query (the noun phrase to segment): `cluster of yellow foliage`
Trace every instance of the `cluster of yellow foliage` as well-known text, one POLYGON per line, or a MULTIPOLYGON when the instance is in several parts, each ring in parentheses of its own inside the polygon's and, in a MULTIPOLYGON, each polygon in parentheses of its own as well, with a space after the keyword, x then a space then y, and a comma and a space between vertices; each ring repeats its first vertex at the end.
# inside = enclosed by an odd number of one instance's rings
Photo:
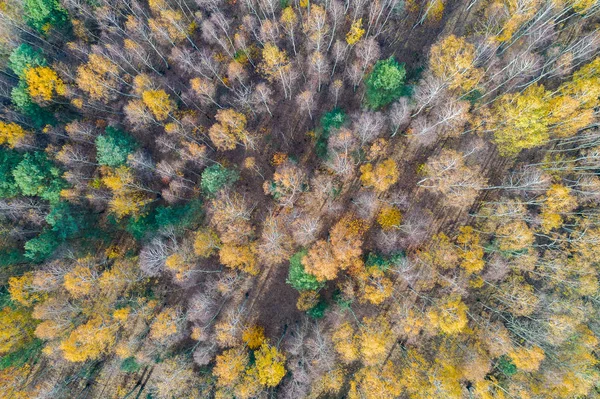
POLYGON ((255 325, 246 329, 243 334, 242 337, 243 340, 251 350, 255 350, 259 348, 265 341, 264 328, 261 326, 255 325))
POLYGON ((39 67, 29 68, 25 71, 25 79, 27 83, 30 96, 37 101, 50 101, 55 95, 64 96, 66 93, 66 87, 63 81, 58 76, 56 72, 52 68, 44 66, 37 66, 39 67))
POLYGON ((64 277, 64 288, 75 298, 80 298, 90 294, 97 286, 98 275, 93 268, 83 264, 78 264, 69 272, 64 277))
POLYGON ((541 145, 549 139, 548 117, 550 110, 548 94, 542 85, 533 84, 521 93, 503 95, 498 100, 493 110, 493 114, 496 120, 494 141, 498 146, 500 154, 504 156, 518 154, 521 150, 541 145))
MULTIPOLYGON (((474 66, 475 56, 475 47, 463 38, 451 35, 432 46, 430 53, 430 69, 434 76, 441 78, 446 81, 451 89, 464 91, 468 91, 474 88, 483 77, 483 71, 474 66)), ((439 0, 433 0, 439 3, 443 3, 439 0)))
POLYGON ((391 206, 384 206, 379 212, 377 217, 377 221, 381 227, 385 230, 390 230, 399 227, 402 220, 402 215, 399 209, 395 207, 391 206))
POLYGON ((94 54, 90 54, 87 63, 78 67, 76 80, 78 87, 89 95, 92 99, 97 100, 108 101, 111 95, 116 89, 119 69, 112 61, 102 55, 94 54))
POLYGON ((458 265, 459 259, 455 245, 451 242, 450 238, 443 233, 439 233, 432 237, 425 249, 418 252, 419 258, 421 261, 439 270, 446 270, 455 268, 458 265))
POLYGON ((285 50, 281 50, 275 45, 271 43, 266 43, 262 51, 262 61, 259 67, 260 71, 264 74, 267 79, 274 81, 281 78, 281 74, 286 74, 291 70, 291 65, 286 54, 285 50))
POLYGON ((256 256, 257 252, 256 245, 255 243, 244 245, 238 245, 227 243, 220 248, 219 254, 220 262, 225 266, 241 270, 252 275, 258 274, 258 264, 256 256))
POLYGON ((541 363, 545 357, 545 353, 541 348, 537 346, 530 347, 532 348, 520 347, 516 348, 509 352, 508 355, 519 370, 520 369, 524 371, 531 372, 538 370, 541 363))
POLYGON ((432 327, 439 330, 448 335, 460 333, 467 327, 467 312, 468 308, 462 301, 460 295, 451 295, 441 301, 427 312, 427 317, 432 327))
POLYGON ((103 167, 101 170, 102 174, 101 180, 104 185, 113 191, 113 197, 109 204, 111 210, 115 215, 119 219, 129 215, 136 215, 150 200, 143 192, 134 185, 135 181, 134 177, 129 168, 123 165, 116 168, 103 167))
POLYGON ((530 20, 535 14, 543 2, 540 0, 533 0, 529 1, 524 5, 514 0, 499 0, 490 6, 490 11, 497 12, 495 13, 502 12, 508 17, 503 21, 500 31, 491 39, 500 42, 506 42, 511 40, 514 34, 522 24, 530 20))
POLYGON ((27 272, 20 276, 13 276, 9 278, 8 283, 9 283, 8 290, 12 300, 17 302, 24 306, 30 306, 42 299, 43 295, 34 288, 34 276, 33 272, 27 272))
POLYGON ((267 343, 260 328, 254 327, 247 331, 247 340, 249 348, 251 342, 255 348, 254 355, 254 364, 250 365, 250 359, 246 346, 237 346, 224 352, 216 357, 216 361, 213 373, 217 378, 217 385, 222 389, 217 396, 227 396, 232 393, 239 398, 250 398, 255 396, 261 387, 273 387, 277 386, 286 373, 285 365, 286 357, 276 348, 267 343))
POLYGON ((250 239, 253 233, 253 227, 248 218, 248 213, 245 202, 242 197, 237 194, 231 195, 224 193, 212 201, 211 205, 212 211, 211 223, 217 231, 222 244, 219 251, 220 262, 229 267, 239 269, 252 274, 258 274, 257 246, 257 242, 251 242, 250 239))
POLYGON ((541 85, 533 84, 521 93, 512 93, 501 96, 492 110, 492 128, 494 132, 494 140, 498 147, 501 155, 515 155, 523 149, 535 147, 547 142, 551 132, 558 137, 566 137, 571 136, 592 123, 594 110, 600 103, 600 86, 597 82, 600 75, 600 58, 597 58, 573 74, 572 79, 559 87, 557 91, 550 93, 541 85))
POLYGON ((375 367, 371 366, 362 368, 355 374, 353 379, 350 383, 350 388, 348 394, 348 399, 393 399, 399 397, 402 392, 402 386, 398 377, 400 373, 391 361, 387 361, 382 367, 375 367))
POLYGON ((353 45, 357 43, 363 36, 365 33, 365 29, 362 28, 362 18, 359 19, 354 21, 351 26, 350 30, 347 32, 346 37, 346 41, 349 45, 353 45))
POLYGON ((351 363, 358 358, 358 341, 355 335, 354 328, 347 322, 336 328, 332 335, 332 341, 336 351, 340 357, 340 360, 345 363, 351 363))
POLYGON ((381 193, 389 189, 392 185, 396 183, 399 177, 399 172, 395 161, 391 159, 386 159, 373 167, 373 164, 368 163, 360 167, 361 174, 360 179, 363 184, 368 187, 373 187, 377 192, 381 193))
POLYGON ((350 363, 360 359, 365 366, 375 366, 383 364, 393 344, 395 339, 388 321, 383 315, 376 318, 363 318, 361 325, 357 331, 347 322, 336 328, 332 335, 332 340, 334 347, 340 358, 345 363, 350 363))
POLYGON ((11 148, 17 147, 22 144, 25 140, 31 133, 26 130, 21 126, 13 122, 7 123, 0 121, 0 145, 7 144, 11 148))
POLYGON ((296 305, 297 309, 301 311, 307 311, 311 309, 317 305, 319 301, 319 295, 317 291, 307 290, 303 290, 305 291, 300 291, 298 299, 296 305))
POLYGON ((270 162, 273 166, 277 167, 283 164, 288 160, 288 155, 285 153, 281 152, 277 152, 273 154, 273 155, 270 162))
POLYGON ((364 222, 349 215, 345 215, 331 228, 329 241, 321 240, 317 241, 309 250, 306 256, 302 259, 302 263, 308 273, 312 274, 320 281, 331 280, 336 278, 340 270, 345 270, 352 267, 359 267, 363 264, 360 256, 362 253, 362 236, 366 229, 366 226, 364 222))
POLYGON ((213 230, 208 228, 198 230, 195 234, 193 248, 194 246, 194 253, 199 256, 205 258, 210 257, 219 248, 221 244, 218 235, 213 230))
POLYGON ((535 294, 533 286, 527 283, 523 277, 519 275, 512 275, 502 283, 496 296, 501 303, 512 313, 517 316, 528 316, 533 313, 540 300, 538 296, 535 294))
POLYGON ((320 51, 322 45, 329 30, 329 27, 327 15, 327 10, 322 5, 313 4, 309 2, 309 7, 310 11, 303 20, 302 27, 308 39, 317 51, 320 51))
POLYGON ((249 357, 247 351, 242 347, 236 347, 225 351, 221 354, 217 356, 213 373, 217 378, 217 385, 225 387, 230 387, 234 385, 244 372, 249 361, 249 357))
POLYGON ((152 339, 160 341, 165 341, 179 332, 182 319, 180 312, 177 308, 168 307, 159 313, 154 320, 151 326, 149 336, 152 339))
POLYGON ((286 357, 276 348, 267 344, 263 343, 255 354, 255 366, 253 372, 256 373, 258 380, 261 384, 267 387, 273 387, 277 386, 286 373, 285 366, 286 357))
POLYGON ((478 272, 482 270, 485 264, 483 257, 484 253, 483 248, 480 244, 480 235, 470 226, 463 226, 459 228, 460 233, 456 240, 459 247, 459 255, 461 259, 460 266, 469 274, 478 272))
POLYGON ((172 9, 164 2, 160 1, 151 1, 151 9, 155 17, 148 19, 148 24, 150 28, 158 37, 162 37, 163 41, 178 43, 184 40, 187 36, 194 28, 193 24, 186 24, 185 17, 181 11, 172 9))
POLYGON ((438 22, 442 19, 444 10, 444 4, 443 0, 429 0, 426 6, 427 11, 426 18, 427 22, 438 22))
POLYGON ((496 231, 497 242, 500 250, 503 251, 513 252, 520 251, 527 248, 532 245, 535 239, 534 234, 524 221, 520 220, 517 220, 501 225, 496 231))
POLYGON ((162 121, 166 120, 170 113, 174 111, 175 107, 175 103, 171 99, 169 95, 163 90, 147 90, 142 93, 142 100, 144 104, 152 113, 158 121, 162 121))
POLYGON ((320 397, 324 395, 331 395, 336 396, 342 388, 344 381, 344 370, 340 368, 336 368, 325 373, 322 377, 318 379, 312 384, 311 391, 309 398, 316 398, 320 397))
POLYGON ((561 215, 567 214, 577 207, 577 202, 576 198, 570 195, 571 189, 563 185, 554 184, 547 190, 541 209, 541 215, 542 221, 541 225, 543 233, 547 233, 554 229, 561 227, 563 223, 563 216, 561 215))
POLYGON ((384 271, 374 266, 373 266, 359 272, 354 272, 353 277, 355 278, 359 288, 360 298, 360 303, 369 302, 375 305, 379 305, 393 294, 393 283, 387 276, 386 278, 384 271))
POLYGON ((187 278, 188 272, 192 269, 194 265, 192 260, 185 256, 179 253, 174 253, 166 258, 165 264, 166 268, 170 270, 175 273, 175 281, 183 281, 187 278))
POLYGON ((38 396, 37 392, 40 387, 32 388, 27 388, 25 387, 27 380, 31 374, 32 367, 28 364, 26 364, 19 367, 7 367, 0 371, 0 386, 3 390, 0 390, 0 399, 29 399, 33 397, 38 396))
POLYGON ((247 143, 248 137, 248 133, 246 130, 246 123, 247 121, 245 115, 232 109, 227 109, 223 110, 219 110, 214 118, 220 123, 213 124, 209 130, 209 136, 214 145, 220 150, 231 150, 235 148, 238 142, 247 143))
POLYGON ((118 325, 105 320, 100 316, 93 316, 89 320, 72 331, 68 338, 61 343, 60 347, 66 360, 73 362, 82 362, 98 358, 109 351, 114 344, 116 339, 115 334, 118 325))
POLYGON ((400 330, 403 336, 409 339, 414 339, 424 328, 426 319, 421 312, 417 313, 414 309, 409 309, 401 308, 397 310, 399 316, 399 324, 400 330))
POLYGON ((423 397, 457 399, 462 398, 462 387, 460 383, 461 375, 460 369, 455 363, 455 356, 447 351, 447 343, 442 343, 441 347, 437 351, 435 361, 431 362, 427 360, 415 349, 409 349, 406 354, 404 366, 400 373, 400 384, 407 391, 409 399, 419 399, 423 397))

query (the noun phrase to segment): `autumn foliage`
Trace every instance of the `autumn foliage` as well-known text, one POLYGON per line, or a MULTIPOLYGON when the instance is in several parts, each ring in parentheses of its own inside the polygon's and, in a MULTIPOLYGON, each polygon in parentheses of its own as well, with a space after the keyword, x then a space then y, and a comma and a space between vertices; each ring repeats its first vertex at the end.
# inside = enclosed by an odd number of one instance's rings
POLYGON ((600 6, 596 0, 293 0, 138 0, 132 1, 0 0, 0 49, 2 108, 0 127, 0 399, 60 398, 257 399, 595 399, 600 393, 600 56, 600 6))

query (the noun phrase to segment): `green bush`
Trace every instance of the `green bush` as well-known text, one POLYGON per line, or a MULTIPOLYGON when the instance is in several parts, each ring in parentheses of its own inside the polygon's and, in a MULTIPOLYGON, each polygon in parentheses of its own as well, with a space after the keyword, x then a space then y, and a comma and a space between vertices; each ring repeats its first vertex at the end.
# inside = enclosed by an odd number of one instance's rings
POLYGON ((24 255, 20 249, 14 248, 8 248, 0 250, 0 268, 27 262, 28 260, 24 255))
POLYGON ((331 111, 323 115, 320 120, 320 125, 321 131, 317 138, 316 147, 316 153, 319 158, 325 158, 327 154, 327 148, 328 140, 330 135, 331 129, 335 128, 339 128, 343 125, 346 120, 346 115, 344 111, 338 108, 336 108, 331 111))
POLYGON ((41 234, 25 243, 25 257, 35 262, 41 262, 48 258, 54 251, 61 242, 61 241, 54 231, 46 229, 41 234))
POLYGON ((11 90, 11 99, 13 103, 20 112, 31 119, 31 123, 37 128, 41 128, 47 125, 53 125, 56 121, 56 120, 51 112, 41 107, 32 101, 28 91, 26 82, 22 80, 11 90))
POLYGON ((13 171, 23 158, 16 152, 7 150, 0 148, 0 198, 9 198, 14 197, 20 193, 19 187, 14 178, 13 171))
POLYGON ((202 201, 198 199, 192 200, 183 205, 166 207, 162 206, 157 207, 155 213, 155 224, 157 229, 163 229, 166 227, 173 227, 177 229, 184 229, 189 228, 201 220, 203 211, 202 208, 202 201))
POLYGON ((135 141, 128 133, 110 126, 105 129, 105 135, 101 135, 96 138, 95 142, 97 154, 96 158, 99 164, 113 167, 123 165, 127 161, 128 155, 134 151, 136 147, 135 141))
POLYGON ((131 217, 124 226, 125 230, 131 234, 137 240, 141 240, 155 232, 167 228, 172 227, 176 230, 190 229, 200 223, 203 215, 202 202, 200 199, 194 199, 182 205, 168 206, 159 206, 153 209, 150 209, 140 215, 131 217))
POLYGON ((46 222, 52 226, 52 230, 63 240, 70 238, 76 235, 81 231, 86 228, 86 222, 84 212, 83 210, 75 208, 66 202, 61 201, 54 205, 46 217, 46 222))
POLYGON ((346 120, 346 115, 344 111, 338 108, 336 108, 331 111, 323 115, 320 121, 320 125, 325 132, 330 133, 331 128, 340 128, 346 120))
POLYGON ((319 289, 324 285, 318 281, 316 277, 306 272, 302 263, 302 258, 307 254, 307 250, 302 250, 294 254, 290 259, 290 266, 288 276, 286 282, 299 291, 308 290, 317 290, 319 289))
POLYGON ((53 203, 58 202, 60 196, 60 192, 66 185, 62 179, 60 169, 49 160, 43 152, 37 152, 33 153, 26 153, 20 163, 14 168, 12 172, 14 179, 23 195, 28 196, 38 196, 53 203))
POLYGON ((42 33, 46 33, 49 28, 64 29, 71 25, 67 11, 59 4, 61 3, 57 0, 25 0, 24 3, 25 18, 28 24, 39 32, 42 33))
POLYGON ((43 347, 43 341, 36 338, 26 344, 15 351, 4 355, 0 357, 0 371, 10 367, 18 368, 22 366, 31 361, 39 356, 43 347))
POLYGON ((306 312, 309 316, 315 319, 320 319, 324 317, 325 312, 328 307, 328 303, 323 300, 321 300, 315 306, 306 312))
POLYGON ((370 252, 367 257, 365 261, 365 266, 368 268, 372 267, 376 267, 381 270, 384 271, 388 269, 393 265, 402 260, 405 256, 403 252, 399 252, 386 257, 382 255, 372 252, 370 252))
POLYGON ((127 223, 125 226, 125 230, 130 234, 137 240, 141 240, 150 232, 156 230, 156 229, 153 217, 150 215, 144 214, 134 216, 128 219, 127 223))
POLYGON ((19 78, 23 78, 26 69, 41 66, 46 66, 47 64, 46 60, 41 51, 32 47, 25 43, 23 43, 12 51, 8 60, 8 65, 19 78))
POLYGON ((495 366, 498 370, 498 371, 504 375, 509 377, 513 375, 517 372, 517 368, 516 366, 509 357, 505 356, 501 356, 497 361, 495 366))
POLYGON ((218 164, 214 164, 204 169, 204 170, 201 176, 201 188, 206 194, 213 195, 222 189, 233 184, 238 180, 239 176, 237 171, 228 169, 218 164))
POLYGON ((398 64, 393 56, 385 60, 381 60, 376 63, 372 71, 368 76, 365 82, 366 86, 366 105, 372 109, 378 109, 387 105, 397 99, 403 94, 403 90, 406 73, 404 64, 398 64))
POLYGON ((131 357, 124 359, 120 367, 121 370, 127 373, 132 373, 136 372, 140 370, 141 366, 140 364, 136 362, 135 358, 131 357))

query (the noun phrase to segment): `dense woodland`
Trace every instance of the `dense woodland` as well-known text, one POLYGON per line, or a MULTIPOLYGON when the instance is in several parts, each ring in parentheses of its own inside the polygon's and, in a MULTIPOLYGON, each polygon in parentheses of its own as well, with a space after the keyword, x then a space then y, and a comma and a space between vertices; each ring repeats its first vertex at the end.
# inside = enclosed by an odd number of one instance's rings
POLYGON ((0 362, 0 399, 118 398, 123 399, 228 398, 493 399, 600 398, 600 129, 600 2, 591 0, 0 0, 0 362))

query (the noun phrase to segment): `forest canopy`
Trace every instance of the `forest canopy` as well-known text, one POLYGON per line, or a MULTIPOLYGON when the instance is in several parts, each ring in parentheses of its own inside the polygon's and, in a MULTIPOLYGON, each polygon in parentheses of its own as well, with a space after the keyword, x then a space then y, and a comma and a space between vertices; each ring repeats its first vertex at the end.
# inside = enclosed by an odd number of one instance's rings
POLYGON ((0 399, 92 398, 103 399, 257 398, 440 399, 600 399, 600 1, 588 0, 0 0, 0 300, 0 399))

